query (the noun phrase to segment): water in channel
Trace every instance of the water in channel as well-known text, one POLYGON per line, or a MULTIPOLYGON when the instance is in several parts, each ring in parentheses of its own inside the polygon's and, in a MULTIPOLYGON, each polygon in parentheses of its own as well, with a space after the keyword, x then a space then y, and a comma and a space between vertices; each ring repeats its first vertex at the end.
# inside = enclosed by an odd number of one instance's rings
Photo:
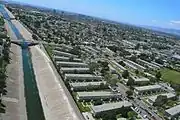
MULTIPOLYGON (((26 106, 27 116, 28 120, 45 120, 45 119, 41 103, 38 90, 36 83, 35 76, 33 69, 32 63, 31 56, 29 49, 22 49, 23 68, 24 76, 25 95, 26 101, 26 106)), ((0 5, 0 11, 5 19, 7 20, 9 25, 15 34, 18 40, 25 41, 25 40, 22 36, 19 31, 11 21, 11 20, 8 14, 4 8, 3 5, 0 5)))

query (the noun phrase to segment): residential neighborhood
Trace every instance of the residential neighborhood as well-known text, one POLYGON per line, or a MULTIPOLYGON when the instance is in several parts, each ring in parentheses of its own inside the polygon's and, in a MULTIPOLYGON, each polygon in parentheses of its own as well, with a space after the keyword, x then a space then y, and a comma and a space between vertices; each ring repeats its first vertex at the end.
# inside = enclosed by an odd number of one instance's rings
MULTIPOLYGON (((14 15, 16 20, 20 22, 32 35, 33 40, 38 42, 39 46, 39 49, 43 49, 48 59, 45 61, 52 62, 51 66, 54 66, 53 71, 56 71, 59 76, 58 82, 62 81, 67 90, 68 94, 72 99, 73 106, 77 107, 83 117, 84 120, 156 120, 180 120, 180 51, 180 40, 178 36, 163 33, 131 25, 110 21, 106 21, 96 18, 79 14, 55 10, 46 8, 42 9, 27 5, 23 6, 16 4, 5 4, 5 7, 14 15)), ((0 36, 6 35, 6 31, 4 31, 3 25, 0 25, 0 36)), ((5 42, 2 42, 0 49, 0 54, 5 56, 3 53, 5 42)), ((56 89, 56 87, 48 89, 56 89)), ((3 38, 8 40, 8 37, 3 38)))

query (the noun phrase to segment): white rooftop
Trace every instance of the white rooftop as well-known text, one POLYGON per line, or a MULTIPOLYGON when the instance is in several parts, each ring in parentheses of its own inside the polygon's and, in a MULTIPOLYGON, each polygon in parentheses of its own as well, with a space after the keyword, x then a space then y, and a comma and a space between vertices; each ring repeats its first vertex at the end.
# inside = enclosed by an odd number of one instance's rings
POLYGON ((174 116, 180 113, 180 105, 176 105, 178 106, 175 106, 171 108, 166 110, 166 112, 170 114, 172 116, 174 116))
POLYGON ((65 74, 66 79, 98 79, 98 80, 102 79, 102 76, 98 76, 90 74, 65 74))
POLYGON ((133 65, 142 69, 145 70, 146 68, 132 61, 127 59, 126 61, 133 65))
POLYGON ((92 109, 94 113, 97 113, 111 110, 122 108, 123 106, 126 107, 131 107, 132 105, 130 102, 126 101, 122 101, 120 102, 112 103, 108 103, 96 106, 92 106, 92 109))
POLYGON ((76 57, 76 55, 71 54, 71 53, 59 51, 57 50, 53 50, 53 53, 56 55, 61 55, 67 57, 72 56, 76 57))
MULTIPOLYGON (((70 58, 71 57, 67 57, 59 56, 55 55, 54 58, 56 60, 58 60, 62 61, 60 60, 64 61, 68 61, 70 58)), ((78 61, 83 61, 81 59, 77 58, 73 58, 73 60, 78 61)))
POLYGON ((77 95, 80 97, 94 97, 103 96, 101 97, 106 96, 115 96, 113 95, 117 96, 118 95, 122 95, 118 93, 109 92, 105 91, 95 91, 93 92, 77 92, 77 95))
POLYGON ((132 76, 132 77, 135 81, 136 82, 142 82, 146 81, 146 82, 150 81, 148 78, 142 77, 141 78, 132 76))
POLYGON ((74 68, 65 67, 61 67, 61 70, 64 71, 69 71, 73 70, 71 71, 76 70, 81 70, 88 71, 90 69, 88 68, 76 68, 72 67, 74 68))
POLYGON ((72 65, 83 66, 89 66, 87 64, 79 62, 67 62, 61 61, 57 61, 56 63, 61 65, 74 66, 72 65))
POLYGON ((141 91, 145 91, 157 89, 161 89, 162 87, 159 85, 149 85, 147 86, 135 87, 136 90, 141 91))
POLYGON ((73 87, 82 87, 80 86, 85 87, 89 85, 97 85, 95 86, 99 85, 103 84, 101 83, 106 84, 106 81, 99 81, 97 82, 77 82, 71 83, 69 84, 73 87))
POLYGON ((132 64, 128 62, 124 61, 124 62, 126 65, 127 66, 135 70, 138 68, 132 64))
POLYGON ((126 68, 122 66, 114 60, 110 61, 119 68, 124 71, 127 70, 126 68))
POLYGON ((151 67, 158 68, 159 70, 160 67, 154 64, 141 59, 138 59, 138 61, 142 62, 148 65, 148 67, 150 67, 153 68, 151 67))
POLYGON ((165 94, 161 94, 147 97, 149 99, 154 102, 155 102, 155 101, 159 95, 163 95, 167 96, 168 99, 175 97, 176 95, 172 93, 163 93, 165 94))

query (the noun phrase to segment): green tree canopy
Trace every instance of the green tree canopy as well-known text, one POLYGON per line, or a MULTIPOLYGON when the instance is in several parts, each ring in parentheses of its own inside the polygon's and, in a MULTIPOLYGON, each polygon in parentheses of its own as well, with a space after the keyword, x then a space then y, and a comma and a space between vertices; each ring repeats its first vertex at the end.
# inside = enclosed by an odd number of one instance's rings
POLYGON ((129 72, 130 71, 127 70, 123 71, 122 76, 123 78, 127 79, 129 76, 129 72))

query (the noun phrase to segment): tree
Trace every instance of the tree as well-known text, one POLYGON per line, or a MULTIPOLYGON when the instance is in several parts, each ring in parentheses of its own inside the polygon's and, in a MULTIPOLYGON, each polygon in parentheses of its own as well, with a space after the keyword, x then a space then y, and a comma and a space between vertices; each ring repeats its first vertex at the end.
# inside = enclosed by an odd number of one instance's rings
POLYGON ((131 120, 135 120, 136 116, 137 118, 137 113, 133 111, 129 111, 127 114, 129 119, 131 120))
POLYGON ((140 44, 138 44, 140 43, 136 44, 135 48, 137 51, 140 47, 140 44))
POLYGON ((99 99, 95 101, 94 100, 94 105, 102 105, 104 103, 99 99))
POLYGON ((159 81, 162 75, 160 71, 159 70, 156 74, 157 81, 158 79, 159 81))
POLYGON ((150 82, 155 83, 156 82, 156 78, 151 77, 150 80, 150 82))
POLYGON ((99 67, 99 64, 95 62, 91 62, 90 64, 89 62, 89 69, 91 73, 95 72, 99 67))
POLYGON ((135 74, 138 75, 139 74, 139 70, 135 70, 135 74))
POLYGON ((126 91, 127 96, 129 97, 133 95, 133 92, 131 90, 127 90, 129 91, 126 91))
POLYGON ((130 76, 127 82, 127 85, 130 86, 134 85, 134 81, 130 76))
POLYGON ((74 57, 72 56, 70 56, 69 59, 70 62, 73 62, 74 61, 74 57))
POLYGON ((126 65, 123 61, 119 61, 121 62, 117 62, 122 66, 125 67, 126 65))
POLYGON ((154 106, 159 106, 159 107, 166 103, 167 101, 168 100, 166 95, 161 95, 157 96, 157 97, 154 103, 154 106))
POLYGON ((122 77, 126 79, 129 77, 129 73, 128 70, 125 70, 124 72, 123 70, 122 77))
POLYGON ((173 105, 176 104, 176 102, 171 100, 168 100, 166 105, 170 107, 171 107, 175 106, 173 105))
POLYGON ((103 83, 100 83, 100 84, 99 88, 102 89, 108 88, 107 87, 107 85, 103 83))
POLYGON ((70 53, 74 54, 79 56, 81 54, 80 47, 81 46, 74 46, 76 47, 72 47, 74 48, 70 50, 70 53))
POLYGON ((38 40, 38 39, 37 35, 33 34, 32 33, 32 37, 34 40, 38 40))

